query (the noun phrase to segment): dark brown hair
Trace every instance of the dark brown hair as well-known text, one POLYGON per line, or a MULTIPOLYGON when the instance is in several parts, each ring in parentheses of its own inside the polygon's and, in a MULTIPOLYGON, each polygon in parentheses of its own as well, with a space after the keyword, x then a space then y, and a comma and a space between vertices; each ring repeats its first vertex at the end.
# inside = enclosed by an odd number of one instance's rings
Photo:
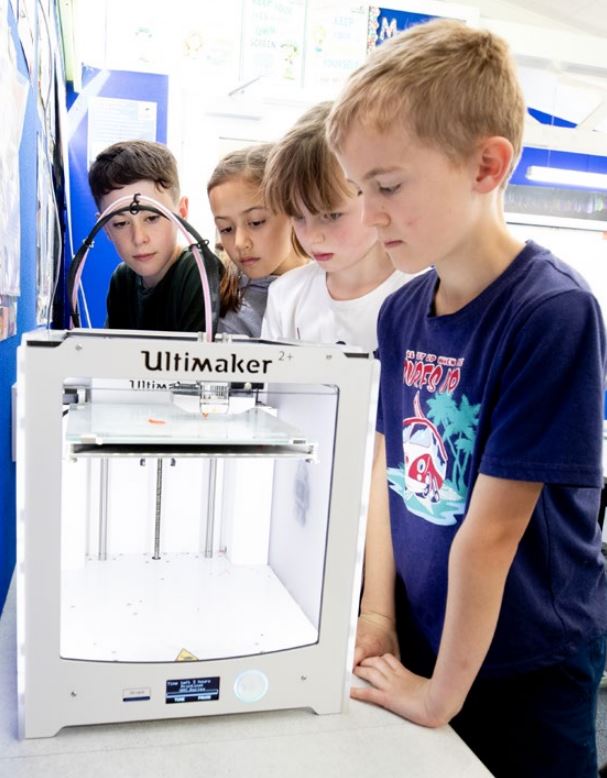
POLYGON ((141 140, 131 140, 115 143, 99 153, 89 169, 88 178, 91 191, 98 208, 102 197, 112 191, 142 180, 151 181, 158 187, 169 191, 175 203, 179 198, 180 190, 176 159, 167 147, 159 143, 141 140))
MULTIPOLYGON (((100 153, 90 167, 88 176, 90 188, 98 209, 102 197, 110 192, 136 182, 144 180, 153 182, 156 186, 169 192, 176 204, 180 195, 180 190, 176 159, 166 146, 152 141, 132 140, 115 143, 100 153)), ((219 286, 220 317, 231 310, 238 311, 241 302, 235 291, 238 287, 238 277, 234 278, 234 272, 226 265, 226 271, 222 275, 219 286)))

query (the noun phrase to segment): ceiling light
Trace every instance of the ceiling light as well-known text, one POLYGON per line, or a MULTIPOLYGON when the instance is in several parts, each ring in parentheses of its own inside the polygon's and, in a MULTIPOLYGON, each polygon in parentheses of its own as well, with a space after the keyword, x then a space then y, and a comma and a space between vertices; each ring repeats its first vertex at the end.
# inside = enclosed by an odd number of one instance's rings
POLYGON ((526 178, 532 181, 547 183, 569 185, 597 189, 607 190, 607 174, 549 167, 532 165, 527 168, 526 174, 526 178))

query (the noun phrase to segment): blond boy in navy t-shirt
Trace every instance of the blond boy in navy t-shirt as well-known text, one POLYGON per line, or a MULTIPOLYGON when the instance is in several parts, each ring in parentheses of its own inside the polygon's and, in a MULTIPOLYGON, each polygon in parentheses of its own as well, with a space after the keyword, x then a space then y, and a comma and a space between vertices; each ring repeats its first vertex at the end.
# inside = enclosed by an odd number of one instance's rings
POLYGON ((349 80, 328 121, 328 137, 349 179, 361 190, 364 222, 375 227, 395 266, 408 273, 434 267, 391 296, 380 311, 378 332, 381 373, 378 437, 371 491, 363 592, 354 672, 371 684, 351 695, 383 706, 430 728, 450 722, 494 774, 506 778, 589 778, 596 776, 595 714, 598 682, 605 663, 607 592, 597 519, 601 473, 602 404, 605 381, 605 332, 598 304, 576 273, 539 246, 522 243, 509 233, 503 214, 503 191, 521 150, 525 105, 506 43, 488 32, 443 19, 419 25, 379 47, 349 80))

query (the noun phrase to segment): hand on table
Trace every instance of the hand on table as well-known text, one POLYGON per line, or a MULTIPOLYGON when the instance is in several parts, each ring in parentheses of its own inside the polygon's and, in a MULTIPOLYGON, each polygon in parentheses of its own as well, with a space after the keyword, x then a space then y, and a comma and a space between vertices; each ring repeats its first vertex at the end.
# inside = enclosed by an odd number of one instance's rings
POLYGON ((384 653, 383 655, 364 658, 354 669, 354 674, 368 682, 370 687, 354 687, 350 690, 352 698, 376 704, 389 710, 417 724, 428 727, 437 727, 448 723, 448 719, 432 698, 432 680, 415 674, 405 668, 392 653, 384 653))

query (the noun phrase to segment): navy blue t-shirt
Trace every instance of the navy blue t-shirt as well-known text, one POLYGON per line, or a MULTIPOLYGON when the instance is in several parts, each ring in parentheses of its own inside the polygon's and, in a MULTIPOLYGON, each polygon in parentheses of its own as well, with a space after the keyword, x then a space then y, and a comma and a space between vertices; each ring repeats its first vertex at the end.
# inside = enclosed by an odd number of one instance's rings
POLYGON ((497 628, 481 674, 486 676, 519 672, 558 660, 580 643, 607 631, 607 589, 597 521, 602 474, 602 427, 605 374, 605 332, 598 304, 578 274, 547 251, 531 241, 490 287, 453 315, 433 316, 433 299, 438 280, 434 269, 411 281, 385 300, 378 321, 379 357, 382 365, 378 430, 385 434, 393 543, 397 572, 404 586, 414 624, 437 654, 446 606, 448 559, 452 539, 465 516, 477 473, 506 479, 541 482, 545 485, 509 572, 497 628))

